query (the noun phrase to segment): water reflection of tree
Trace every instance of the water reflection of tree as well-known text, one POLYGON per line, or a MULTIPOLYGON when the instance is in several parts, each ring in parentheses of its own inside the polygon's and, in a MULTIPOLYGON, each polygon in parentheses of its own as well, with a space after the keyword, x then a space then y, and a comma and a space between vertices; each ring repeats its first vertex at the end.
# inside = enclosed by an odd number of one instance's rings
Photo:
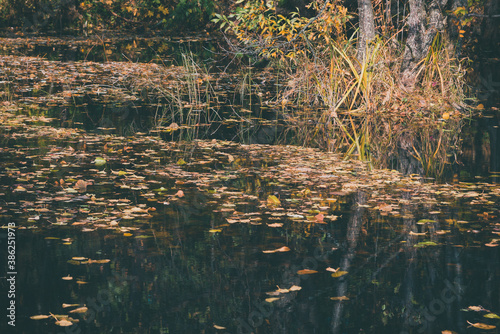
MULTIPOLYGON (((366 203, 366 194, 362 192, 357 192, 352 207, 352 213, 349 220, 346 237, 347 243, 347 249, 344 256, 341 261, 340 265, 340 269, 344 271, 349 271, 357 250, 358 241, 363 223, 363 214, 365 209, 361 206, 366 203)), ((343 316, 344 302, 337 302, 334 306, 332 314, 331 329, 332 333, 340 333, 343 316)), ((344 279, 337 285, 336 294, 339 297, 348 295, 348 280, 344 279)))

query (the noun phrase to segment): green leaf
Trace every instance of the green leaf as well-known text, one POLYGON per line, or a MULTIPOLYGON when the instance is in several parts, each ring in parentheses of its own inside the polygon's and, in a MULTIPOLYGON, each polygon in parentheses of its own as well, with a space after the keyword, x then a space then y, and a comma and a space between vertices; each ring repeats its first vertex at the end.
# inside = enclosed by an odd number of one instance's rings
POLYGON ((500 319, 500 316, 496 315, 498 314, 491 313, 486 314, 484 316, 485 318, 496 319, 500 319))
POLYGON ((420 248, 430 246, 437 246, 438 244, 434 242, 430 241, 423 241, 425 242, 421 242, 413 246, 416 248, 420 248))
POLYGON ((107 160, 104 158, 100 157, 96 157, 94 161, 92 162, 97 166, 102 166, 106 164, 107 160))
POLYGON ((421 225, 431 223, 436 223, 436 221, 431 219, 422 219, 418 221, 417 224, 421 225))

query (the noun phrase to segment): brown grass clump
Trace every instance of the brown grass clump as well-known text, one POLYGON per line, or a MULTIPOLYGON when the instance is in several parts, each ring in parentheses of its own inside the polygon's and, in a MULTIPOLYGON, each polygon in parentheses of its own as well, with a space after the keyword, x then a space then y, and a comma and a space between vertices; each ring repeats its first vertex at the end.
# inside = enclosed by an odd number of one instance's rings
POLYGON ((282 96, 282 101, 292 101, 302 106, 308 106, 310 111, 306 113, 283 107, 287 121, 295 131, 294 137, 304 145, 318 146, 329 151, 343 152, 345 158, 354 157, 378 167, 397 167, 409 173, 419 172, 432 176, 439 176, 453 160, 459 148, 458 138, 463 118, 468 116, 463 102, 465 98, 464 72, 460 62, 450 56, 438 35, 425 59, 418 66, 418 85, 411 91, 407 91, 399 82, 400 55, 380 39, 372 42, 365 60, 357 60, 355 46, 351 41, 333 42, 313 57, 296 58, 297 65, 282 96))

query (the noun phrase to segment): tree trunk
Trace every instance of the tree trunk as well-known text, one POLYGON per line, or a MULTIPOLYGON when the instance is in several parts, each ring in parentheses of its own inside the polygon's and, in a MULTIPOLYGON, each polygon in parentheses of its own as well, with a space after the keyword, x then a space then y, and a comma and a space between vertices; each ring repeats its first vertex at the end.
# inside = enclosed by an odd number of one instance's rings
POLYGON ((357 49, 357 58, 362 62, 365 58, 367 53, 368 45, 375 37, 375 27, 373 7, 370 0, 358 0, 359 22, 359 29, 357 49))
POLYGON ((408 34, 406 42, 402 65, 400 70, 401 86, 409 91, 413 90, 417 81, 418 63, 426 56, 433 41, 438 31, 442 31, 444 26, 443 8, 446 4, 448 0, 409 0, 410 10, 408 21, 408 34))

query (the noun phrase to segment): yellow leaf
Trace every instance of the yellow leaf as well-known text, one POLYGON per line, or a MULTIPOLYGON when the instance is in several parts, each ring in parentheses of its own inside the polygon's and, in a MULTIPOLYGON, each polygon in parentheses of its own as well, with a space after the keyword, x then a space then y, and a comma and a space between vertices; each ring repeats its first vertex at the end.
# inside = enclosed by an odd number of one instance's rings
POLYGON ((349 272, 345 271, 337 271, 331 274, 331 276, 335 278, 343 276, 347 274, 349 272))
POLYGON ((281 299, 276 297, 272 297, 270 298, 265 299, 266 302, 271 303, 275 301, 281 299))
POLYGON ((468 321, 467 322, 467 323, 476 328, 481 329, 487 330, 494 329, 497 327, 493 325, 489 325, 482 323, 472 323, 468 321))
POLYGON ((482 317, 493 319, 500 319, 500 316, 496 315, 498 314, 491 313, 487 313, 489 314, 486 314, 482 317))
POLYGON ((267 200, 267 204, 273 206, 279 206, 281 203, 279 199, 275 196, 273 195, 269 195, 267 200))
POLYGON ((222 232, 222 229, 211 229, 210 228, 209 233, 215 233, 222 232))
POLYGON ((479 110, 483 110, 484 109, 484 105, 482 104, 480 104, 476 106, 476 109, 479 110))

